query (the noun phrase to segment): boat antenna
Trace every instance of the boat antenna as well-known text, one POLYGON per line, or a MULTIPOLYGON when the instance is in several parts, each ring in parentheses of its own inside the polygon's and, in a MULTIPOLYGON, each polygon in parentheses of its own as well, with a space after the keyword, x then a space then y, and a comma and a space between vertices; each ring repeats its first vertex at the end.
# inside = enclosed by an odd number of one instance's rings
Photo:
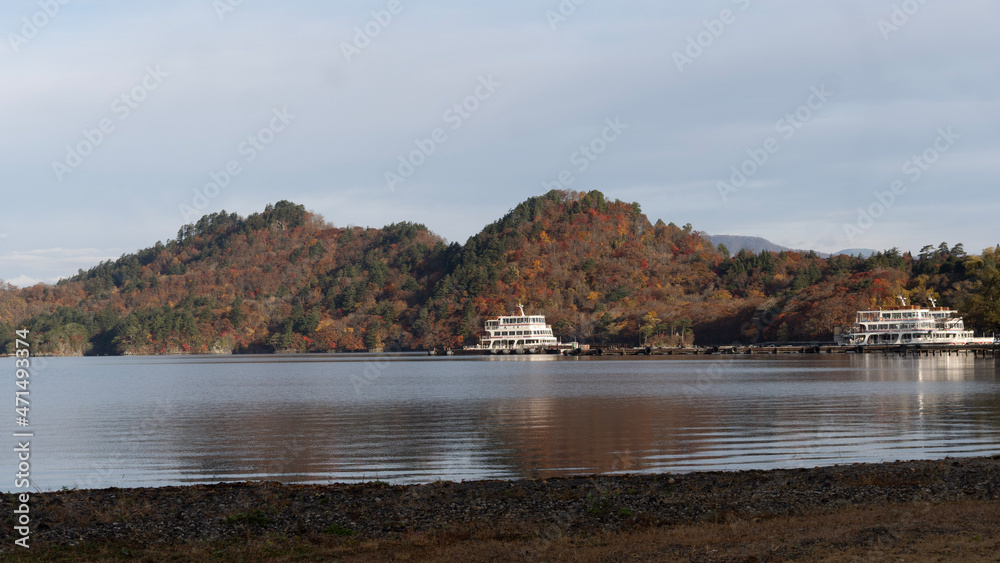
POLYGON ((898 298, 901 302, 903 307, 907 306, 905 298, 901 295, 898 295, 898 298))
POLYGON ((937 307, 936 302, 936 301, 933 297, 929 297, 929 301, 931 302, 932 307, 937 307))
POLYGON ((523 309, 523 305, 519 303, 517 306, 519 312, 519 316, 525 316, 524 310, 523 309))

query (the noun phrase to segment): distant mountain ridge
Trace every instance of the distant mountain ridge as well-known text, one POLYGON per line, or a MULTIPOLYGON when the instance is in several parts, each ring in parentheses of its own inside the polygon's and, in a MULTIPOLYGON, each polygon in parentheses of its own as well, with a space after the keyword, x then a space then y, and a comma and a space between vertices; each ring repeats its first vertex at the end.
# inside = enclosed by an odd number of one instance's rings
POLYGON ((737 253, 741 250, 746 250, 753 253, 758 254, 763 251, 778 252, 787 251, 791 251, 792 249, 775 244, 761 237, 736 235, 710 235, 709 237, 712 243, 716 245, 723 244, 733 254, 737 253))
MULTIPOLYGON (((779 252, 810 252, 807 250, 793 249, 779 245, 761 237, 737 235, 709 235, 711 242, 716 245, 723 244, 733 255, 743 249, 758 255, 761 251, 779 252)), ((860 256, 866 259, 878 252, 872 249, 855 248, 842 250, 830 254, 819 252, 820 257, 825 258, 838 255, 860 256)))

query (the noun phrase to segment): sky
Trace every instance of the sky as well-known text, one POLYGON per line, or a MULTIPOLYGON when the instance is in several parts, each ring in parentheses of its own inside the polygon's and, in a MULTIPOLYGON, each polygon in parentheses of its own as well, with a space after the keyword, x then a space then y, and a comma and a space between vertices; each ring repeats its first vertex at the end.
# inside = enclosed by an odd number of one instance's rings
POLYGON ((986 0, 707 1, 513 0, 485 3, 397 0, 338 2, 311 0, 6 0, 0 13, 0 209, 0 278, 20 286, 57 280, 99 263, 175 237, 179 227, 218 210, 248 215, 282 199, 300 203, 337 226, 419 222, 450 241, 463 242, 525 199, 554 189, 601 190, 608 198, 639 202, 645 215, 713 234, 759 235, 783 246, 829 252, 850 248, 910 250, 945 241, 974 252, 1000 243, 996 220, 1000 197, 1000 122, 999 3, 986 0))

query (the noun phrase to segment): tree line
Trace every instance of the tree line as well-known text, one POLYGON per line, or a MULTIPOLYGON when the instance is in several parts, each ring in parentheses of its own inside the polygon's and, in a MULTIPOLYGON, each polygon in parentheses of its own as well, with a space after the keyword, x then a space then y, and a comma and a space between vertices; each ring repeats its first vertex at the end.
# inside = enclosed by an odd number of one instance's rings
POLYGON ((690 226, 648 220, 638 204, 607 200, 601 192, 551 191, 523 202, 463 244, 445 241, 420 224, 403 222, 380 228, 334 227, 301 206, 284 200, 247 217, 222 211, 180 228, 176 238, 101 264, 56 283, 19 289, 0 283, 0 349, 9 347, 14 328, 31 328, 38 352, 60 355, 218 353, 291 351, 315 352, 452 347, 476 342, 486 319, 508 313, 521 301, 531 314, 544 314, 559 338, 589 343, 671 344, 830 340, 836 327, 850 325, 857 309, 894 306, 902 295, 914 304, 936 303, 957 309, 977 331, 1000 332, 1000 247, 969 255, 961 244, 923 247, 916 257, 895 248, 869 256, 821 257, 813 252, 730 252, 690 226))

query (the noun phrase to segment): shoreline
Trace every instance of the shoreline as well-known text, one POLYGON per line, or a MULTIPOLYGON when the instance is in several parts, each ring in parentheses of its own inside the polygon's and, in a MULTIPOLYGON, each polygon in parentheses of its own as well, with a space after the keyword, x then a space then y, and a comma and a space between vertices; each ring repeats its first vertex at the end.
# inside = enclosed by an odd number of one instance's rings
MULTIPOLYGON (((597 357, 608 358, 657 357, 661 358, 701 356, 723 357, 772 356, 827 356, 831 355, 870 354, 919 358, 936 356, 967 355, 984 359, 999 359, 1000 343, 947 345, 942 344, 845 346, 825 344, 788 344, 772 343, 752 345, 704 345, 677 347, 626 347, 595 345, 573 350, 548 351, 468 349, 449 349, 330 352, 281 350, 270 352, 255 351, 237 352, 190 352, 172 351, 168 353, 103 355, 89 354, 34 354, 39 358, 220 358, 259 357, 282 358, 311 357, 385 357, 426 356, 438 358, 469 357, 486 357, 497 358, 527 356, 539 356, 585 358, 597 357)), ((6 353, 3 357, 14 358, 13 354, 6 353)))
MULTIPOLYGON (((32 550, 14 548, 12 530, 6 526, 0 554, 26 560, 68 559, 99 560, 127 552, 147 561, 168 553, 198 559, 209 551, 247 560, 266 560, 286 551, 349 560, 394 559, 393 553, 424 559, 466 558, 488 544, 498 553, 533 546, 518 558, 566 560, 626 552, 639 559, 724 560, 805 560, 877 545, 902 550, 947 536, 948 546, 961 537, 996 557, 1000 543, 1000 455, 985 457, 858 464, 810 468, 667 474, 561 477, 536 480, 441 482, 419 485, 390 485, 377 481, 359 484, 300 485, 271 482, 249 482, 157 488, 72 490, 31 494, 32 550), (782 542, 726 543, 730 533, 764 534, 784 530, 782 542), (859 543, 815 539, 831 530, 842 528, 859 543), (854 531, 851 522, 883 522, 854 531), (721 559, 702 546, 716 543, 721 559)), ((11 495, 2 495, 0 512, 12 514, 11 495)))

